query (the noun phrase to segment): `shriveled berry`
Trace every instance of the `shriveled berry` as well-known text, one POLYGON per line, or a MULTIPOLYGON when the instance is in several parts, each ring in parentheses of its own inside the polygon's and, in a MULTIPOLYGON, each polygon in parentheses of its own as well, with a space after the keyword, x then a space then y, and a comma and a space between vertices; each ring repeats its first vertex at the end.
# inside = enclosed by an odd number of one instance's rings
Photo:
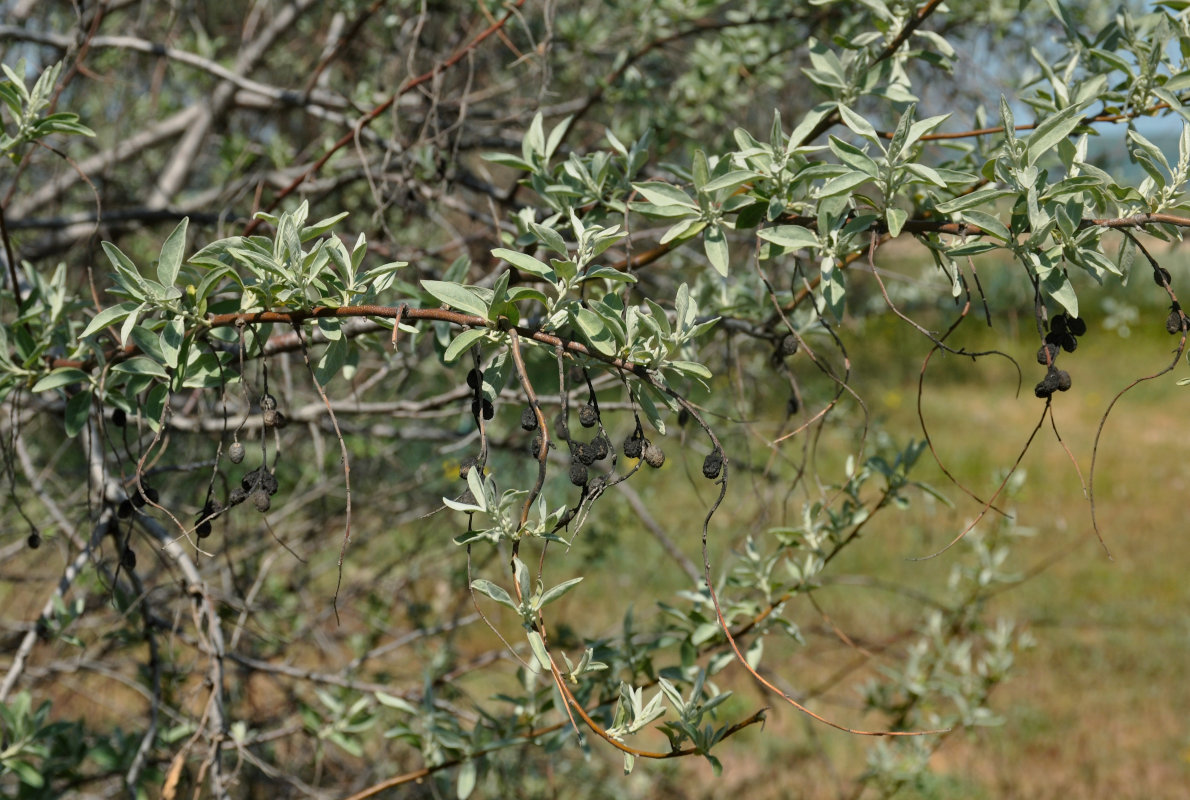
POLYGON ((471 414, 475 417, 479 417, 482 413, 482 401, 479 399, 473 399, 471 403, 471 414))
POLYGON ((270 509, 271 503, 270 497, 266 492, 258 490, 252 494, 253 503, 256 509, 260 512, 266 512, 270 509))
POLYGON ((542 443, 542 436, 539 431, 533 438, 528 449, 529 455, 535 458, 538 458, 540 454, 542 443))
POLYGON ((677 419, 678 425, 681 427, 685 427, 688 423, 690 419, 690 413, 686 408, 682 408, 679 412, 677 419))
POLYGON ((1060 382, 1059 371, 1052 367, 1043 380, 1036 385, 1034 391, 1036 396, 1043 399, 1050 397, 1053 393, 1059 389, 1060 382))
POLYGON ((1072 384, 1071 377, 1067 371, 1063 370, 1057 370, 1057 390, 1064 392, 1070 389, 1072 384))
POLYGON ((235 464, 240 464, 244 460, 246 451, 244 445, 240 442, 236 441, 229 446, 228 453, 229 460, 235 464))
POLYGON ((538 426, 538 420, 535 410, 531 405, 522 409, 521 420, 521 426, 523 430, 528 431, 536 430, 538 426))
POLYGON ((564 441, 569 439, 569 431, 566 416, 561 410, 554 418, 554 430, 557 438, 564 441))
POLYGON ((126 412, 120 408, 113 409, 111 420, 113 425, 117 427, 125 427, 127 420, 126 412))
POLYGON ((702 472, 705 477, 712 480, 718 478, 722 468, 723 462, 723 458, 722 453, 719 449, 715 449, 705 457, 702 468, 702 472))
POLYGON ((644 440, 635 434, 625 438, 622 447, 625 457, 635 459, 640 459, 645 446, 644 440))
POLYGON ((598 415, 593 405, 589 404, 582 404, 578 410, 578 418, 582 427, 589 428, 595 426, 598 420, 598 415))
POLYGON ((485 398, 482 402, 481 410, 484 420, 489 421, 494 417, 494 407, 491 401, 485 398))
POLYGON ((661 447, 654 443, 650 443, 644 450, 643 457, 645 462, 652 468, 659 468, 664 464, 665 456, 661 447))
POLYGON ((573 460, 570 466, 569 473, 569 481, 576 486, 583 486, 587 484, 588 480, 588 470, 587 466, 577 460, 573 460))
POLYGON ((26 541, 27 546, 31 549, 38 549, 41 545, 42 540, 40 534, 35 531, 28 533, 26 541))
POLYGON ((248 491, 242 487, 234 487, 228 495, 228 505, 229 507, 238 505, 248 498, 248 491))
POLYGON ((1062 338, 1060 342, 1061 347, 1067 352, 1074 352, 1078 346, 1078 340, 1073 334, 1067 333, 1062 338))
POLYGON ((265 427, 272 428, 277 426, 278 416, 279 412, 274 408, 272 409, 265 409, 262 413, 262 420, 265 427))
POLYGON ((1172 310, 1168 316, 1165 325, 1167 332, 1172 335, 1180 333, 1183 329, 1183 325, 1181 313, 1177 310, 1172 310))
POLYGON ((786 334, 781 340, 779 346, 779 351, 782 356, 787 357, 795 354, 798 350, 799 345, 796 337, 792 334, 786 334))
POLYGON ((1167 269, 1159 268, 1153 272, 1153 278, 1156 285, 1160 286, 1164 286, 1170 283, 1171 275, 1167 269))
POLYGON ((1063 314, 1057 314, 1051 319, 1050 326, 1051 333, 1052 332, 1060 335, 1068 332, 1067 317, 1063 314))
POLYGON ((212 532, 212 525, 210 520, 202 520, 196 525, 195 532, 197 538, 202 539, 209 537, 212 532))
POLYGON ((134 492, 131 498, 132 505, 138 509, 143 508, 146 503, 146 496, 138 489, 134 491, 134 492))
POLYGON ((121 565, 126 569, 135 569, 137 561, 135 553, 130 546, 125 546, 122 551, 121 556, 121 565))
POLYGON ((263 411, 277 410, 277 402, 275 397, 269 393, 265 393, 260 400, 260 406, 263 411))
POLYGON ((788 416, 792 416, 800 411, 800 404, 796 394, 791 394, 787 402, 786 411, 788 416))
POLYGON ((121 519, 127 519, 132 516, 134 506, 130 499, 127 498, 121 501, 117 509, 117 516, 121 519))
POLYGON ((241 488, 246 492, 252 492, 258 489, 263 491, 270 495, 275 494, 278 488, 278 483, 276 477, 266 467, 262 466, 245 474, 241 480, 241 488))
POLYGON ((595 462, 595 454, 594 447, 590 444, 578 442, 574 444, 572 452, 574 459, 587 466, 589 466, 595 462))
POLYGON ((1046 343, 1037 352, 1036 360, 1040 365, 1047 366, 1053 363, 1056 359, 1060 350, 1060 346, 1056 343, 1046 343))
POLYGON ((475 368, 473 368, 468 372, 466 380, 468 387, 474 390, 478 390, 482 384, 482 372, 475 368))
POLYGON ((593 440, 590 444, 595 461, 600 461, 604 459, 609 455, 610 449, 610 442, 606 435, 602 434, 593 440))
POLYGON ((1081 318, 1069 318, 1067 322, 1067 328, 1070 333, 1076 336, 1080 336, 1085 335, 1087 328, 1086 322, 1081 318))

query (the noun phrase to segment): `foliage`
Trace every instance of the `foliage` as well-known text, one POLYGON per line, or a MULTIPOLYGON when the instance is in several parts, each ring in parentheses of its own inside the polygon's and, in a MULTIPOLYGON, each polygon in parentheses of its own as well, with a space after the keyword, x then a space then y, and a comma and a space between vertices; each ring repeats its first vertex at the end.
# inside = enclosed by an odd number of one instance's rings
POLYGON ((4 587, 25 613, 5 677, 0 785, 24 796, 125 789, 130 793, 368 797, 394 786, 439 779, 459 797, 541 793, 556 768, 568 783, 606 769, 581 753, 616 752, 626 774, 648 762, 697 756, 721 773, 732 739, 757 736, 768 703, 785 703, 850 735, 879 733, 851 780, 856 796, 927 786, 930 756, 951 732, 998 721, 990 701, 1031 634, 992 612, 992 597, 1019 582, 1020 532, 1004 504, 1022 473, 1007 470, 964 527, 928 544, 954 571, 854 677, 863 705, 829 714, 782 669, 783 658, 822 647, 820 596, 841 585, 841 565, 896 510, 946 498, 912 473, 932 442, 892 437, 867 416, 846 348, 867 313, 892 312, 917 329, 929 351, 982 357, 947 340, 981 298, 977 264, 1010 264, 1031 297, 1038 342, 1040 428, 1075 379, 1063 368, 1087 331, 1079 292, 1109 293, 1138 270, 1158 286, 1180 362, 1189 326, 1153 240, 1176 241, 1188 225, 1190 17, 1180 1, 1108 14, 1039 3, 949 11, 938 2, 657 2, 368 6, 300 0, 275 8, 144 11, 40 3, 25 27, 6 26, 3 153, 14 166, 0 224, 5 247, 0 367, 5 482, 5 556, 37 565, 39 582, 4 587), (924 249, 938 273, 915 309, 897 304, 876 258, 893 240, 924 249), (130 713, 72 709, 54 681, 72 647, 93 688, 115 682, 130 713), (983 96, 962 53, 991 36, 1008 68, 1029 64, 1012 96, 983 96), (1119 125, 1139 182, 1095 151, 1096 136, 1119 125), (1149 117, 1173 121, 1181 132, 1172 158, 1138 124, 1149 117), (610 554, 586 555, 581 536, 607 536, 610 554), (652 565, 640 531, 648 531, 668 563, 652 565), (62 556, 59 568, 29 554, 47 545, 62 556), (686 553, 701 528, 701 568, 686 553), (1007 36, 1017 24, 1047 39, 1007 36))

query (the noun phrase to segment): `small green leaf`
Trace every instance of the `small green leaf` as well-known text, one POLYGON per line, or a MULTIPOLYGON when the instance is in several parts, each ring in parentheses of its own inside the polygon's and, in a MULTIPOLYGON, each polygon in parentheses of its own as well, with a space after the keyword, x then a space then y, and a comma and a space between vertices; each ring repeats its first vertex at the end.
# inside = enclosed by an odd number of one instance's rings
POLYGON ((163 379, 168 379, 168 374, 160 364, 144 356, 136 356, 113 366, 111 371, 139 375, 144 375, 156 377, 163 379))
POLYGON ((660 207, 680 206, 694 210, 698 210, 698 205, 687 193, 678 187, 668 183, 653 181, 639 184, 633 184, 633 188, 649 201, 660 207))
POLYGON ((513 609, 517 609, 517 605, 505 589, 485 579, 474 579, 471 583, 471 588, 475 591, 479 592, 501 604, 509 607, 513 609))
POLYGON ((476 786, 477 778, 477 766, 475 760, 471 759, 464 762, 459 771, 456 784, 456 797, 460 800, 467 800, 473 792, 476 786))
POLYGON ((65 367, 57 369, 37 381, 31 389, 32 393, 40 393, 78 382, 88 382, 90 376, 85 372, 76 368, 65 367))
POLYGON ((488 304, 478 297, 470 288, 457 283, 432 280, 422 280, 421 284, 424 289, 438 300, 460 311, 478 316, 486 319, 489 309, 488 304))
POLYGON ((1056 146, 1058 142, 1066 138, 1083 122, 1083 111, 1092 101, 1084 101, 1062 110, 1039 123, 1027 141, 1027 163, 1032 166, 1044 154, 1056 146))
POLYGON ((908 212, 902 209, 895 207, 889 207, 886 211, 885 216, 889 234, 893 237, 899 236, 904 225, 908 217, 908 212))
POLYGON ((481 340, 487 335, 487 330, 473 328, 465 330, 455 337, 447 348, 444 354, 444 362, 449 363, 455 361, 460 355, 469 349, 472 345, 481 340))
POLYGON ((188 225, 188 217, 182 219, 167 238, 162 247, 158 261, 157 274, 159 282, 165 287, 172 287, 175 283, 182 263, 188 225))
POLYGON ((503 259, 522 271, 541 277, 552 282, 558 280, 554 270, 546 264, 527 254, 503 248, 496 248, 491 251, 493 256, 503 259))
POLYGON ((67 401, 65 412, 65 430, 68 437, 73 438, 83 430, 90 416, 92 396, 91 388, 87 389, 76 394, 67 401))
POLYGON ((723 228, 719 225, 714 224, 708 226, 704 231, 704 248, 707 256, 713 268, 722 276, 727 277, 729 266, 729 248, 723 228))
POLYGON ((784 247, 795 249, 802 248, 814 248, 819 246, 819 240, 814 232, 804 227, 796 225, 780 225, 769 228, 765 228, 757 232, 758 237, 784 247))

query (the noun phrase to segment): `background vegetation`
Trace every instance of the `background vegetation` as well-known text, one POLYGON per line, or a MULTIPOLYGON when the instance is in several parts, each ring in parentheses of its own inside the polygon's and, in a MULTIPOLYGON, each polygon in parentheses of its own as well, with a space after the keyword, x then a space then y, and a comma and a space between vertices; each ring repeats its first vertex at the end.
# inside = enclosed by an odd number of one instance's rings
POLYGON ((1183 354, 1188 323, 1177 300, 1190 148, 1182 99, 1190 86, 1187 4, 986 3, 974 8, 892 2, 369 2, 139 3, 3 2, 0 391, 2 454, 0 790, 12 797, 368 797, 373 796, 666 797, 1173 797, 1188 780, 1184 525, 1183 354))

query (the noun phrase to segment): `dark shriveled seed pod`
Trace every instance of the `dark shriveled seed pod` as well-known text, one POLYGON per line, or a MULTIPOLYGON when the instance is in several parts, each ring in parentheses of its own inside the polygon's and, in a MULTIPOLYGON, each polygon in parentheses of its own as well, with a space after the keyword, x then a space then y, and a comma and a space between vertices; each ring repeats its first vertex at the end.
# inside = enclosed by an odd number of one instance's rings
POLYGON ((624 440, 622 447, 625 457, 639 460, 645 447, 644 440, 637 435, 631 435, 624 440))
POLYGON ((582 404, 578 410, 578 417, 581 426, 585 428, 591 428, 598 422, 598 416, 596 410, 591 404, 582 404))
POLYGON ((577 460, 571 462, 569 473, 569 479, 571 483, 577 486, 583 486, 587 484, 588 480, 588 470, 587 466, 577 460))
POLYGON ((538 426, 538 421, 536 413, 532 406, 527 406, 522 411, 520 424, 523 430, 528 431, 536 430, 538 426))
POLYGON ((705 457, 702 468, 703 475, 708 479, 713 480, 718 478, 722 469, 723 461, 722 452, 717 448, 705 457))
POLYGON ((244 445, 240 442, 236 441, 229 446, 228 453, 229 460, 234 464, 239 464, 243 462, 246 452, 244 445))

